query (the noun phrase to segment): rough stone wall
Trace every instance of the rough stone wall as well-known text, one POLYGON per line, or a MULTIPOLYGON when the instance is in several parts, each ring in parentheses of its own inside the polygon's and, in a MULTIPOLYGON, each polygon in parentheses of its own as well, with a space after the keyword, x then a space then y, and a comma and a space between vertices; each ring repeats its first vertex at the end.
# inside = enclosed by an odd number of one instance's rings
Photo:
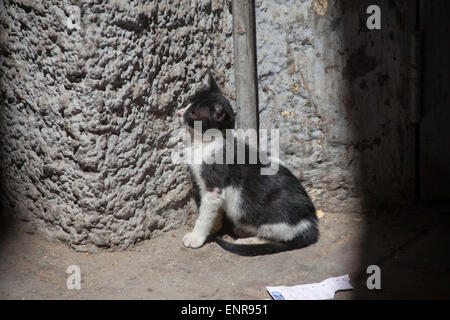
POLYGON ((192 187, 186 167, 173 164, 170 158, 170 151, 176 141, 171 138, 178 125, 173 118, 174 110, 182 105, 197 83, 201 82, 207 70, 212 67, 226 94, 232 98, 232 20, 229 1, 118 1, 59 1, 10 0, 1 2, 1 73, 0 148, 1 196, 5 211, 33 224, 51 236, 67 242, 77 250, 88 250, 99 247, 125 248, 139 240, 150 238, 159 232, 182 225, 196 209, 191 192, 192 187), (80 9, 79 22, 72 4, 80 9))
POLYGON ((409 201, 414 195, 414 133, 411 112, 409 79, 410 73, 410 41, 414 25, 415 13, 409 1, 311 0, 280 0, 268 1, 256 0, 256 11, 260 123, 261 128, 280 128, 280 156, 303 181, 318 209, 327 211, 368 210, 380 206, 393 207, 409 201), (369 30, 366 26, 366 8, 371 4, 379 5, 381 9, 382 30, 369 30))

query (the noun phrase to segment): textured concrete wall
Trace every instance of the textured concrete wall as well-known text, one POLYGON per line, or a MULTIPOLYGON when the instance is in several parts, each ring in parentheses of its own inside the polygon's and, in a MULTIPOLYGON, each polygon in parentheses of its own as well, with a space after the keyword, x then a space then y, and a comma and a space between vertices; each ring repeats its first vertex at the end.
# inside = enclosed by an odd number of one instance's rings
MULTIPOLYGON (((357 171, 349 163, 359 157, 358 153, 348 146, 354 138, 350 121, 343 116, 341 107, 343 98, 346 94, 346 87, 342 75, 342 68, 345 64, 345 57, 336 53, 340 48, 343 52, 343 28, 334 29, 329 17, 329 10, 315 11, 314 1, 292 1, 256 1, 256 11, 260 114, 261 128, 277 127, 280 131, 281 158, 292 168, 297 176, 304 180, 304 184, 319 209, 339 210, 343 204, 332 206, 338 202, 348 202, 353 200, 354 195, 351 191, 355 184, 354 175, 357 171)), ((358 205, 357 201, 345 206, 350 207, 358 205)))
POLYGON ((408 1, 307 0, 303 1, 289 0, 260 1, 256 2, 256 11, 260 115, 261 128, 280 128, 281 156, 297 175, 303 179, 306 187, 319 209, 329 211, 364 210, 382 206, 392 207, 410 201, 414 196, 414 128, 411 113, 409 79, 411 67, 415 67, 410 58, 410 40, 414 30, 415 12, 408 1), (369 30, 366 26, 366 8, 371 4, 379 5, 381 9, 382 30, 369 30))
POLYGON ((78 250, 89 250, 93 245, 124 248, 137 241, 185 223, 189 215, 197 210, 191 192, 190 175, 185 167, 172 164, 169 152, 175 142, 170 138, 178 126, 173 120, 173 111, 183 103, 195 84, 200 83, 207 69, 213 67, 219 83, 229 95, 232 91, 232 18, 227 1, 122 1, 48 1, 19 0, 1 2, 1 76, 0 149, 1 193, 4 210, 35 225, 52 236, 65 241, 78 250), (80 8, 79 28, 75 27, 78 19, 68 21, 72 3, 80 8))

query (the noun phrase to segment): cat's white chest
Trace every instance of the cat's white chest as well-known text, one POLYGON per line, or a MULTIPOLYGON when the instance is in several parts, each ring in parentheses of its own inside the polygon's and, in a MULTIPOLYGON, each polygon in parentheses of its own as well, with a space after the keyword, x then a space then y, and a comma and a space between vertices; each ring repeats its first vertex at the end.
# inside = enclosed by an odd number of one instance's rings
MULTIPOLYGON (((200 193, 202 197, 207 192, 205 183, 201 174, 202 170, 202 164, 205 163, 211 164, 211 160, 215 155, 220 154, 220 151, 223 150, 223 140, 217 138, 215 141, 208 143, 204 143, 194 142, 187 151, 190 160, 189 164, 200 189, 200 193)), ((242 214, 241 205, 241 192, 240 188, 232 186, 228 186, 221 190, 220 195, 223 199, 223 208, 230 219, 236 222, 240 220, 242 214)), ((220 158, 224 159, 221 155, 220 158)))

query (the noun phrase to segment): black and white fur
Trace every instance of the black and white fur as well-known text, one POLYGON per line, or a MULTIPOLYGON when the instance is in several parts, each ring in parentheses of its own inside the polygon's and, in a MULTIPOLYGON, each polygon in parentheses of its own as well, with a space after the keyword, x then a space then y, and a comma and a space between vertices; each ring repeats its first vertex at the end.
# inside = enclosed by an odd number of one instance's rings
MULTIPOLYGON (((234 224, 235 230, 242 234, 255 237, 260 240, 255 243, 255 238, 239 239, 233 243, 228 242, 219 237, 214 240, 225 249, 238 254, 251 256, 271 253, 305 247, 316 242, 319 235, 315 210, 314 206, 300 182, 281 162, 278 171, 275 175, 261 175, 261 169, 264 165, 259 160, 256 164, 208 164, 204 162, 190 165, 200 190, 201 202, 194 230, 183 237, 183 245, 190 248, 199 248, 213 235, 222 228, 222 212, 234 224)), ((224 159, 226 143, 236 142, 237 137, 233 137, 234 141, 227 141, 225 130, 234 129, 235 117, 232 107, 222 94, 212 76, 208 74, 205 87, 191 97, 189 105, 176 113, 193 134, 194 121, 201 121, 203 131, 212 128, 218 129, 223 133, 222 137, 203 145, 202 159, 218 148, 223 148, 224 159)), ((198 152, 199 141, 194 140, 189 151, 193 153, 198 152)), ((246 144, 245 149, 247 154, 253 147, 246 144)), ((270 161, 279 161, 277 158, 270 161)))

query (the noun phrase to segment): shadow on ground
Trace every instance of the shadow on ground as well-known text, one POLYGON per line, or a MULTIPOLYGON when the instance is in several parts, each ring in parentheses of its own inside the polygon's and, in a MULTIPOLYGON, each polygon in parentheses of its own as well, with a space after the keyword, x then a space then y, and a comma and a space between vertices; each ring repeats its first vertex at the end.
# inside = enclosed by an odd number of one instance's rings
MULTIPOLYGON (((433 27, 437 21, 448 30, 449 21, 446 15, 450 8, 449 1, 404 1, 400 0, 358 1, 340 1, 344 12, 344 38, 348 60, 344 75, 349 85, 349 114, 358 140, 354 146, 361 154, 361 165, 357 174, 359 183, 358 189, 362 190, 364 219, 366 223, 366 230, 359 248, 360 256, 344 258, 357 250, 350 243, 342 247, 341 257, 336 256, 341 262, 360 267, 360 271, 353 274, 353 282, 356 287, 354 299, 419 299, 450 298, 450 233, 450 205, 434 206, 440 199, 437 193, 427 206, 421 204, 423 199, 423 190, 430 187, 424 181, 430 181, 428 174, 434 167, 441 167, 440 175, 431 182, 434 189, 448 190, 448 181, 444 178, 450 175, 450 160, 446 151, 449 147, 450 133, 447 129, 439 133, 440 139, 445 140, 447 145, 439 150, 430 150, 423 144, 428 134, 422 120, 428 115, 424 111, 449 105, 442 102, 449 96, 445 90, 431 90, 443 96, 438 99, 427 94, 431 88, 444 85, 450 70, 444 70, 438 63, 446 60, 450 52, 442 40, 448 38, 444 31, 433 27), (366 26, 366 8, 375 3, 381 8, 382 30, 369 30, 366 26), (381 271, 381 290, 368 290, 366 284, 367 277, 366 268, 371 265, 378 265, 381 271), (430 152, 436 155, 435 162, 424 163, 424 153, 428 156, 430 152), (437 69, 441 76, 429 77, 430 72, 437 69), (428 58, 433 52, 435 59, 428 58), (432 101, 439 101, 440 107, 432 101)), ((439 121, 448 123, 450 119, 437 119, 439 121)))
POLYGON ((63 243, 48 240, 20 224, 12 224, 7 235, 2 236, 0 267, 0 299, 270 299, 265 286, 292 285, 319 282, 327 278, 348 273, 355 290, 336 293, 335 299, 356 299, 448 298, 450 294, 450 273, 447 249, 450 238, 447 231, 449 224, 448 213, 423 208, 417 211, 393 212, 383 218, 356 213, 340 214, 327 212, 320 220, 322 236, 318 243, 304 249, 257 257, 242 257, 226 252, 215 243, 209 243, 199 249, 187 249, 182 246, 182 238, 187 229, 181 229, 162 234, 150 241, 145 241, 126 251, 117 252, 101 251, 94 253, 76 252, 63 243), (381 290, 368 291, 365 285, 368 275, 364 272, 369 264, 378 264, 381 269, 381 290), (69 265, 78 265, 81 271, 81 290, 69 290, 66 285, 67 276, 66 271, 69 265))

